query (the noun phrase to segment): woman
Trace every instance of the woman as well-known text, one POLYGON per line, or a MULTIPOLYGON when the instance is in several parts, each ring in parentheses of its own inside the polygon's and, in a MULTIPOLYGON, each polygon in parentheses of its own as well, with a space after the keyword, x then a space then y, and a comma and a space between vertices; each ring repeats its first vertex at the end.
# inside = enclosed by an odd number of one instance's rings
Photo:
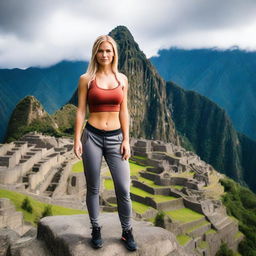
POLYGON ((129 250, 136 250, 137 246, 132 233, 131 216, 132 218, 132 208, 130 196, 130 170, 128 160, 130 156, 129 133, 129 115, 127 105, 128 80, 126 76, 118 71, 118 58, 117 45, 113 38, 107 35, 103 35, 98 37, 94 43, 90 62, 86 73, 82 75, 79 80, 78 91, 78 106, 75 124, 74 151, 77 157, 83 160, 83 164, 85 173, 87 190, 86 195, 86 202, 92 227, 92 237, 91 241, 94 248, 100 248, 103 244, 101 237, 101 227, 98 222, 99 208, 99 195, 100 173, 102 157, 104 156, 110 170, 114 183, 117 201, 119 218, 121 223, 122 231, 121 239, 129 250), (81 136, 81 132, 86 113, 86 105, 88 102, 90 115, 81 136))

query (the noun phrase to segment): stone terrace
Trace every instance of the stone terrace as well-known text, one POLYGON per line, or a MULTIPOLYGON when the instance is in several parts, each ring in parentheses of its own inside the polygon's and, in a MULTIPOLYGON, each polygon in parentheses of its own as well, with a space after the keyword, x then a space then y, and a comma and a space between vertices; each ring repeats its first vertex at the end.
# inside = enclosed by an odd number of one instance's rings
MULTIPOLYGON (((165 213, 164 226, 175 235, 180 244, 189 253, 193 252, 193 255, 215 255, 223 239, 231 249, 236 250, 238 244, 243 238, 243 234, 239 232, 236 220, 228 216, 224 207, 219 199, 224 190, 218 181, 221 175, 215 171, 213 167, 203 161, 194 153, 172 144, 159 141, 136 139, 131 138, 131 150, 132 156, 130 160, 142 166, 142 170, 136 175, 131 175, 131 198, 134 206, 133 213, 134 218, 138 220, 152 220, 161 209, 165 213)), ((56 138, 35 133, 29 133, 18 141, 0 146, 0 183, 12 189, 31 194, 35 197, 48 203, 47 198, 53 199, 56 204, 74 208, 82 208, 82 202, 85 198, 85 181, 83 173, 71 173, 72 164, 78 161, 73 152, 73 140, 66 138, 56 138)), ((107 189, 103 184, 112 182, 111 177, 103 176, 108 168, 103 158, 100 197, 101 209, 105 211, 116 211, 117 207, 114 189, 107 189)))
MULTIPOLYGON (((203 161, 194 153, 172 144, 166 144, 160 141, 146 140, 131 140, 132 155, 131 160, 145 167, 137 176, 132 176, 131 198, 134 205, 138 205, 142 211, 134 213, 134 218, 148 220, 154 218, 157 212, 161 210, 165 212, 165 217, 164 222, 165 228, 175 234, 177 239, 188 253, 192 253, 196 255, 215 255, 220 246, 221 241, 225 241, 231 249, 237 250, 238 243, 243 239, 243 235, 238 230, 238 225, 236 220, 228 216, 225 209, 220 200, 211 196, 215 193, 219 194, 223 193, 223 189, 218 182, 220 175, 208 164, 203 161)), ((114 191, 109 190, 105 190, 102 195, 104 204, 104 209, 110 211, 116 210, 116 199, 114 195, 114 191)))

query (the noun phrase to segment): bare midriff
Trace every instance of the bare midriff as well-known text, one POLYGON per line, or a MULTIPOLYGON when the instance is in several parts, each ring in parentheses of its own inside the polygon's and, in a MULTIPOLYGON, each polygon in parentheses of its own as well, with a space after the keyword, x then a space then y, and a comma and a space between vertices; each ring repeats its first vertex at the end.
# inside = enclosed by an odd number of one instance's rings
POLYGON ((119 112, 91 112, 88 121, 93 127, 103 130, 109 131, 110 130, 115 130, 121 128, 121 126, 119 116, 119 112))

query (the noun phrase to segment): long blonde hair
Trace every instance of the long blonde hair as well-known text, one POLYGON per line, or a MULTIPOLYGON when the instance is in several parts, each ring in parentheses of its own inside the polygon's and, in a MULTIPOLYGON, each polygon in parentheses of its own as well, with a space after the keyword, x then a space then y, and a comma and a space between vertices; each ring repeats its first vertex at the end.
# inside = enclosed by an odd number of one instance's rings
POLYGON ((97 37, 93 45, 91 59, 88 66, 86 73, 89 77, 88 88, 90 83, 95 77, 95 75, 98 69, 98 63, 96 59, 96 55, 98 51, 100 44, 105 41, 106 41, 112 44, 114 54, 112 64, 112 70, 116 76, 117 78, 118 68, 118 54, 117 45, 115 41, 111 36, 107 35, 102 35, 98 37, 97 37))

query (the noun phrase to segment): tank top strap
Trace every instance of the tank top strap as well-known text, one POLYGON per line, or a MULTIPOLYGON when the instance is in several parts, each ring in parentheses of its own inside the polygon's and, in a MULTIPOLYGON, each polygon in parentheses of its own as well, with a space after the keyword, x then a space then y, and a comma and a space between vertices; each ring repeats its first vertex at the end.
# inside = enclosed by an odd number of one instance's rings
POLYGON ((124 87, 124 86, 117 77, 116 73, 114 73, 117 81, 118 81, 118 88, 120 86, 123 91, 124 87))
POLYGON ((88 90, 94 86, 94 83, 95 79, 96 78, 92 79, 88 82, 88 90))

